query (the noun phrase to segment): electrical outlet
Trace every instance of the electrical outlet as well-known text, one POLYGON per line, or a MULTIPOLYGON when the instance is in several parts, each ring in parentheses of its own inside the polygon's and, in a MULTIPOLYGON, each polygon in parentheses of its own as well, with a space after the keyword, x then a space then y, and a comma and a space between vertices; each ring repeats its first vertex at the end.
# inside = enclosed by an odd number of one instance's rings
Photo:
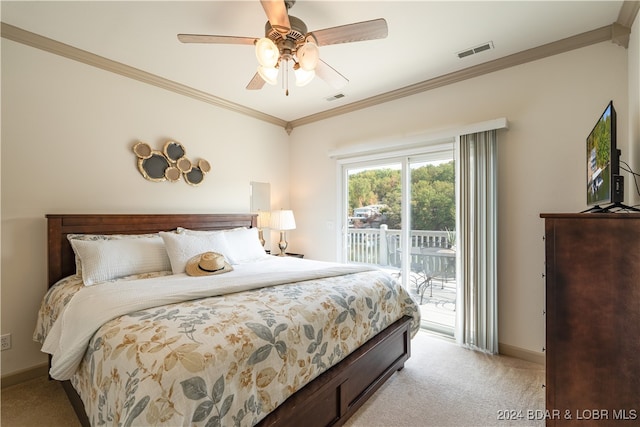
POLYGON ((11 334, 5 334, 0 336, 0 350, 2 351, 7 350, 11 348, 11 334))

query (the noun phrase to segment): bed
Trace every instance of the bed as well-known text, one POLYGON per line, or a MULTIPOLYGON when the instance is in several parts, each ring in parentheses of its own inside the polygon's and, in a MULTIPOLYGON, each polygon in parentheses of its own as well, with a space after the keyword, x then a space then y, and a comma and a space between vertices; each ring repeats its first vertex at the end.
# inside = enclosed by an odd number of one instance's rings
POLYGON ((257 216, 249 214, 84 214, 76 215, 48 215, 48 291, 41 306, 34 338, 43 343, 43 351, 50 353, 51 376, 61 381, 82 425, 263 425, 342 425, 410 356, 410 340, 420 326, 420 311, 406 291, 386 273, 370 268, 271 256, 256 250, 253 240, 257 216), (194 277, 172 271, 177 258, 174 241, 184 253, 184 241, 211 244, 209 235, 226 240, 218 252, 226 251, 233 271, 215 276, 194 277), (88 253, 96 248, 117 252, 134 273, 125 278, 103 275, 105 252, 99 252, 96 270, 88 253), (145 250, 144 260, 136 260, 142 245, 156 244, 161 234, 170 265, 160 270, 154 265, 141 273, 135 269, 148 261, 153 249, 145 250), (95 242, 93 236, 99 236, 111 243, 95 242), (137 252, 129 256, 129 243, 137 252), (91 286, 85 285, 96 277, 100 278, 91 286))

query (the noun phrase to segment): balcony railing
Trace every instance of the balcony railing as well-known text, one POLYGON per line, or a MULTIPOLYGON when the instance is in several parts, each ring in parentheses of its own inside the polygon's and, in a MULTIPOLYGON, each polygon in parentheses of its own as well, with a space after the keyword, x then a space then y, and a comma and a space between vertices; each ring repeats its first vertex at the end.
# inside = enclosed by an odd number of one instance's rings
MULTIPOLYGON (((377 228, 349 228, 347 237, 348 257, 348 262, 376 264, 382 266, 401 267, 400 230, 389 229, 384 224, 377 228)), ((416 248, 437 247, 446 248, 450 247, 449 235, 448 231, 433 231, 411 230, 410 237, 410 249, 416 248)), ((417 259, 412 259, 412 263, 417 262, 417 259)))

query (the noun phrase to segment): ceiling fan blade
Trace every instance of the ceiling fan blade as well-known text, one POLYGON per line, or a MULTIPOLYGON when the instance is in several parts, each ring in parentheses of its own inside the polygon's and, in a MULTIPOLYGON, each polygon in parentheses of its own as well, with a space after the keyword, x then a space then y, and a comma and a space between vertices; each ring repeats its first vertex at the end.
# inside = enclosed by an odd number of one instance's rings
POLYGON ((287 9, 284 0, 261 0, 261 3, 264 9, 271 27, 279 33, 285 35, 289 33, 291 29, 287 9))
POLYGON ((311 34, 316 38, 318 46, 346 43, 369 40, 380 39, 386 38, 388 34, 388 27, 385 19, 381 18, 373 20, 360 22, 320 30, 312 31, 311 34))
POLYGON ((256 73, 247 85, 246 88, 248 90, 260 90, 264 86, 265 82, 262 78, 258 73, 256 73))
POLYGON ((254 45, 257 39, 258 38, 244 37, 228 36, 212 35, 190 34, 178 34, 177 36, 179 41, 183 43, 202 43, 225 44, 237 44, 254 45))
POLYGON ((341 74, 336 70, 320 59, 317 64, 315 70, 316 75, 319 77, 335 89, 341 89, 348 84, 349 80, 341 74))

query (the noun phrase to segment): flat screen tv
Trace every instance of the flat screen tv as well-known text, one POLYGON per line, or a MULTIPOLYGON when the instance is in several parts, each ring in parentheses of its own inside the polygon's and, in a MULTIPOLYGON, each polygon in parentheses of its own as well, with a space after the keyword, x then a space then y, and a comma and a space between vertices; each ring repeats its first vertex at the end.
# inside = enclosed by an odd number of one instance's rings
POLYGON ((587 200, 587 205, 591 207, 590 211, 598 211, 602 205, 620 203, 622 202, 622 192, 620 187, 619 164, 620 153, 617 148, 616 119, 616 112, 611 100, 597 121, 593 129, 589 134, 586 140, 587 200))

